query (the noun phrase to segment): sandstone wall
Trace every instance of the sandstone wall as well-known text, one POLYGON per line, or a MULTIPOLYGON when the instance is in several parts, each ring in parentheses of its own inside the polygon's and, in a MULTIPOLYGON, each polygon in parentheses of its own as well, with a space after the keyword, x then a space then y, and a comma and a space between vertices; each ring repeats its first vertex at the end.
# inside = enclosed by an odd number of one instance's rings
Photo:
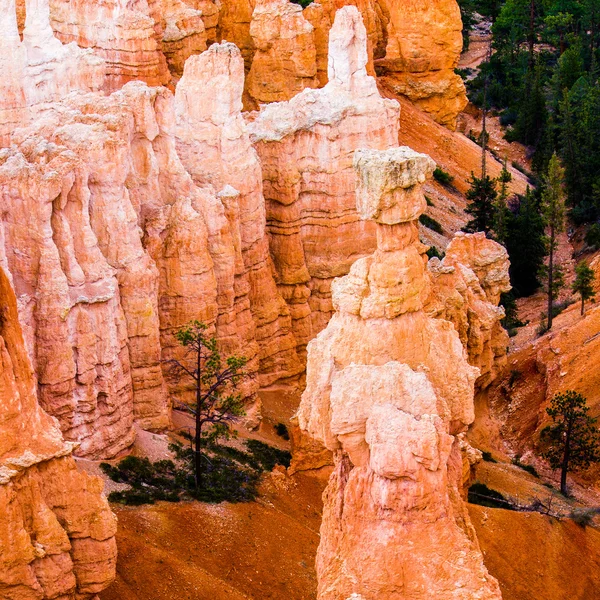
POLYGON ((430 159, 405 147, 386 151, 358 150, 355 161, 359 182, 356 199, 360 215, 377 223, 377 251, 355 262, 349 274, 333 283, 333 300, 337 311, 324 331, 309 344, 306 387, 298 413, 299 429, 334 453, 334 469, 324 496, 325 504, 317 562, 320 600, 351 598, 369 600, 435 598, 459 599, 501 598, 497 582, 487 573, 462 497, 463 471, 459 435, 474 419, 473 396, 478 369, 470 366, 457 331, 450 322, 429 317, 423 309, 431 290, 423 247, 418 241, 417 219, 427 206, 420 186, 436 165, 430 159))
POLYGON ((361 147, 384 149, 396 145, 399 109, 395 101, 381 99, 374 79, 367 75, 366 31, 358 11, 350 7, 338 12, 329 43, 329 84, 318 90, 307 89, 288 102, 268 105, 249 118, 249 130, 262 164, 268 228, 278 287, 290 308, 299 354, 304 355, 306 345, 326 324, 332 313, 330 286, 333 278, 347 273, 352 263, 375 248, 375 231, 371 224, 360 221, 356 212, 354 195, 355 175, 352 169, 352 156, 355 149, 361 147))
MULTIPOLYGON (((109 585, 115 576, 116 558, 116 520, 102 494, 103 482, 78 471, 71 455, 73 445, 63 441, 57 422, 46 414, 37 403, 35 378, 18 324, 17 303, 8 278, 0 265, 0 414, 0 537, 0 596, 9 599, 25 598, 79 600, 90 599, 109 585)), ((0 249, 0 264, 5 262, 0 249)))

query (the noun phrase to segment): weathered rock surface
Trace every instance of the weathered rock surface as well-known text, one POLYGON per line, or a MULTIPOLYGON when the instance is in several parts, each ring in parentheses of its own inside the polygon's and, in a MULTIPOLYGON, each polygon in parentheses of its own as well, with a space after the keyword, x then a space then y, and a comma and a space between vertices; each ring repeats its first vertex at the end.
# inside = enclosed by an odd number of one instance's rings
POLYGON ((260 103, 289 100, 305 88, 314 88, 318 86, 317 71, 317 58, 313 26, 304 18, 302 7, 287 0, 258 0, 253 14, 250 31, 255 47, 255 52, 248 76, 247 88, 250 95, 260 103))
POLYGON ((510 290, 508 254, 503 246, 486 238, 484 233, 470 234, 458 233, 447 247, 446 256, 441 262, 436 258, 429 260, 428 267, 433 283, 431 296, 424 310, 431 316, 444 319, 453 323, 468 354, 470 364, 481 369, 477 387, 486 387, 506 365, 509 342, 508 335, 500 323, 504 316, 504 309, 499 306, 501 294, 510 290))
MULTIPOLYGON (((74 42, 82 48, 92 49, 96 55, 104 59, 107 66, 107 75, 104 85, 105 91, 111 92, 117 90, 129 81, 140 79, 150 85, 159 85, 168 83, 170 77, 165 56, 162 51, 161 22, 156 23, 150 14, 147 0, 137 0, 133 3, 122 0, 108 0, 101 2, 86 0, 51 0, 51 23, 57 37, 65 43, 74 42)), ((177 3, 165 1, 169 9, 177 3)), ((165 18, 171 18, 172 14, 165 10, 165 18)))
POLYGON ((454 71, 458 64, 462 47, 462 23, 458 3, 454 0, 434 0, 426 3, 416 0, 404 0, 399 3, 392 0, 380 0, 380 5, 389 18, 387 25, 387 44, 385 56, 376 60, 376 68, 382 84, 393 92, 409 98, 412 102, 433 116, 436 121, 454 130, 457 116, 468 105, 463 81, 454 71))
POLYGON ((474 420, 473 393, 479 370, 469 365, 457 331, 450 322, 429 317, 423 310, 431 289, 424 256, 425 247, 418 242, 417 220, 424 203, 421 184, 434 168, 432 160, 404 148, 380 152, 356 152, 355 162, 359 184, 357 195, 359 207, 368 207, 363 213, 377 222, 377 249, 374 254, 356 261, 348 275, 333 282, 333 300, 337 311, 326 328, 309 344, 306 387, 298 413, 299 429, 328 448, 334 454, 334 470, 324 497, 325 505, 317 563, 320 600, 355 597, 370 600, 392 598, 500 599, 498 584, 487 572, 461 495, 463 475, 459 435, 474 420))
MULTIPOLYGON (((256 152, 252 146, 241 111, 244 80, 244 63, 239 49, 232 44, 214 45, 202 55, 190 58, 176 92, 177 148, 182 161, 195 183, 200 186, 209 185, 220 191, 217 202, 222 205, 215 213, 221 213, 222 244, 229 247, 230 255, 221 262, 222 275, 219 282, 217 332, 228 341, 226 351, 238 353, 243 351, 259 361, 254 367, 260 374, 256 385, 267 386, 278 380, 296 376, 304 370, 295 351, 296 342, 291 332, 291 321, 289 309, 277 289, 273 276, 266 227, 266 219, 261 166, 256 152)), ((209 227, 216 218, 208 219, 209 227)))
POLYGON ((22 41, 18 29, 15 0, 3 0, 0 4, 0 22, 2 26, 2 38, 0 42, 0 65, 3 76, 0 85, 0 140, 5 144, 10 133, 16 126, 29 122, 48 105, 59 100, 74 89, 85 90, 99 90, 104 82, 105 70, 103 62, 90 52, 82 50, 73 44, 64 47, 54 36, 50 25, 48 0, 29 0, 25 2, 27 10, 22 41))
POLYGON ((115 576, 116 560, 116 520, 102 494, 103 481, 78 471, 71 455, 74 445, 63 441, 57 422, 46 414, 37 403, 35 376, 29 360, 19 326, 16 299, 2 265, 6 262, 0 251, 0 515, 0 597, 10 599, 22 598, 80 600, 90 599, 109 585, 115 576))
POLYGON ((372 224, 361 221, 357 213, 354 193, 355 177, 352 167, 352 153, 359 147, 383 149, 396 145, 399 109, 396 101, 381 99, 374 78, 367 75, 366 31, 358 10, 352 6, 339 10, 329 41, 329 82, 326 88, 305 90, 286 103, 269 104, 250 117, 249 130, 262 164, 270 247, 280 292, 289 305, 299 352, 303 356, 307 342, 325 326, 333 311, 330 292, 331 279, 347 273, 356 258, 366 255, 375 248, 375 230, 372 224))

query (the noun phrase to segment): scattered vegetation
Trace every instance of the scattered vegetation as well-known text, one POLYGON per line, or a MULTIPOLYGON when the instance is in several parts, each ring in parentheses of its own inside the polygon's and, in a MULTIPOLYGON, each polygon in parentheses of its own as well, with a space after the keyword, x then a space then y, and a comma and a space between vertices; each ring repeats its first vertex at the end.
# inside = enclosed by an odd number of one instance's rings
POLYGON ((511 462, 516 466, 527 472, 533 476, 539 479, 539 475, 536 469, 531 465, 525 464, 520 461, 520 456, 516 456, 511 462))
POLYGON ((434 258, 434 257, 439 259, 440 260, 444 260, 442 259, 446 256, 444 252, 440 252, 437 247, 433 246, 430 246, 426 253, 429 259, 434 258))
POLYGON ((545 445, 543 457, 548 460, 552 469, 561 469, 561 491, 562 495, 567 495, 567 476, 570 470, 581 468, 587 468, 592 463, 600 461, 600 432, 596 424, 597 420, 589 416, 589 409, 586 398, 572 390, 553 396, 550 406, 546 410, 547 414, 552 418, 553 424, 548 426, 542 431, 541 440, 545 445))
POLYGON ((453 183, 454 177, 444 170, 438 166, 434 171, 433 174, 434 179, 439 183, 445 186, 448 186, 453 183))
POLYGON ((486 451, 482 451, 482 457, 485 462, 496 463, 497 463, 496 459, 494 459, 494 458, 490 452, 486 451))
POLYGON ((289 432, 287 426, 283 423, 277 423, 274 427, 276 434, 284 439, 284 440, 289 441, 290 437, 289 432))
POLYGON ((569 516, 575 523, 584 528, 593 524, 595 518, 600 512, 600 508, 594 507, 596 508, 578 509, 573 511, 569 516))
POLYGON ((580 295, 581 301, 581 314, 583 317, 585 310, 585 302, 589 300, 593 301, 595 298, 595 293, 594 286, 595 276, 594 271, 583 261, 577 265, 575 270, 576 278, 572 286, 572 291, 575 293, 580 295))
POLYGON ((435 206, 432 200, 429 196, 425 195, 425 199, 428 207, 433 207, 435 206))
POLYGON ((309 6, 313 1, 314 0, 291 0, 292 3, 298 4, 303 8, 305 8, 309 6))
POLYGON ((274 448, 256 440, 245 440, 246 451, 220 444, 212 444, 206 447, 202 453, 203 463, 199 484, 196 480, 194 468, 194 447, 175 443, 169 447, 175 455, 175 459, 152 462, 148 459, 131 456, 127 457, 114 466, 103 462, 100 467, 113 481, 129 485, 129 489, 110 493, 109 501, 130 505, 138 505, 152 503, 156 501, 178 502, 182 500, 196 500, 212 503, 227 501, 232 502, 249 502, 257 497, 261 472, 272 471, 276 465, 290 466, 291 453, 274 448))
POLYGON ((419 222, 426 227, 439 234, 443 235, 443 228, 439 222, 433 218, 423 213, 419 218, 419 222))
POLYGON ((515 510, 515 506, 499 492, 490 488, 482 483, 476 482, 471 485, 468 491, 468 502, 470 503, 492 508, 501 508, 509 510, 515 510))

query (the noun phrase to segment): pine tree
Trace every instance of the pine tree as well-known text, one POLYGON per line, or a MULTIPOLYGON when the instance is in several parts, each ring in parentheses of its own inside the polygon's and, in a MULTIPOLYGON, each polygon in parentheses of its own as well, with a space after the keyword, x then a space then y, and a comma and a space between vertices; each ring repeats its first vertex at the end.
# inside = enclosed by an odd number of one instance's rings
POLYGON ((583 261, 577 265, 575 270, 576 278, 572 286, 573 292, 579 294, 581 298, 581 315, 584 315, 586 300, 595 300, 595 291, 593 286, 595 279, 595 272, 583 261))
POLYGON ((501 243, 505 244, 507 233, 507 226, 510 217, 507 203, 509 192, 508 184, 512 181, 512 175, 507 169, 507 159, 504 159, 503 168, 497 180, 499 187, 498 197, 495 205, 494 214, 493 230, 495 234, 495 239, 501 243))
POLYGON ((553 320, 552 308, 555 290, 554 285, 555 252, 557 245, 557 235, 564 231, 566 210, 564 203, 564 169, 555 153, 550 160, 547 174, 544 180, 544 189, 542 195, 542 211, 548 230, 548 241, 549 257, 547 271, 547 292, 548 296, 547 329, 551 329, 553 320))
POLYGON ((561 493, 567 494, 567 473, 574 468, 586 468, 592 463, 600 460, 600 433, 596 425, 596 420, 588 415, 589 409, 586 399, 580 393, 570 390, 564 393, 555 395, 551 401, 551 406, 546 409, 547 414, 552 418, 554 424, 544 429, 542 433, 542 439, 547 445, 543 455, 554 469, 561 468, 561 493))
POLYGON ((507 233, 505 243, 510 259, 510 276, 515 296, 529 296, 540 287, 539 274, 547 253, 547 247, 545 241, 544 224, 534 192, 529 187, 525 195, 521 199, 514 213, 509 211, 506 229, 507 233))
POLYGON ((235 388, 246 375, 243 369, 247 362, 245 357, 230 356, 224 362, 217 347, 216 337, 206 335, 207 325, 198 321, 193 321, 174 334, 176 338, 188 351, 187 361, 169 360, 176 371, 190 378, 193 386, 194 395, 192 401, 179 403, 174 407, 194 416, 195 428, 193 443, 194 451, 194 472, 197 488, 200 484, 202 469, 202 450, 209 444, 221 438, 228 438, 231 434, 231 424, 244 414, 243 399, 235 388))
POLYGON ((470 182, 470 188, 466 194, 468 202, 465 212, 473 217, 464 228, 464 231, 472 233, 482 231, 488 234, 492 231, 494 224, 496 208, 497 191, 495 185, 495 180, 486 175, 481 178, 477 178, 472 172, 470 182))

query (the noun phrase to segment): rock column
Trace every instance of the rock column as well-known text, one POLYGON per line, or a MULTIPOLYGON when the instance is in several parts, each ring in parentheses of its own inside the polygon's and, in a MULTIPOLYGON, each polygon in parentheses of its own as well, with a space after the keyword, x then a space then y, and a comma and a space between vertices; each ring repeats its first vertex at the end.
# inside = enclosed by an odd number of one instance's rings
POLYGON ((377 249, 373 255, 356 261, 347 276, 332 282, 333 303, 337 311, 324 331, 308 345, 307 385, 297 416, 302 433, 325 445, 334 455, 334 470, 324 495, 324 513, 317 562, 318 600, 378 600, 434 598, 438 600, 501 599, 498 583, 488 574, 461 496, 462 466, 458 436, 474 420, 473 395, 478 369, 470 366, 456 329, 449 321, 428 317, 423 308, 431 291, 424 246, 418 242, 418 218, 427 207, 421 187, 435 166, 432 160, 405 147, 386 151, 358 150, 353 161, 358 177, 357 208, 361 218, 376 221, 377 249))

